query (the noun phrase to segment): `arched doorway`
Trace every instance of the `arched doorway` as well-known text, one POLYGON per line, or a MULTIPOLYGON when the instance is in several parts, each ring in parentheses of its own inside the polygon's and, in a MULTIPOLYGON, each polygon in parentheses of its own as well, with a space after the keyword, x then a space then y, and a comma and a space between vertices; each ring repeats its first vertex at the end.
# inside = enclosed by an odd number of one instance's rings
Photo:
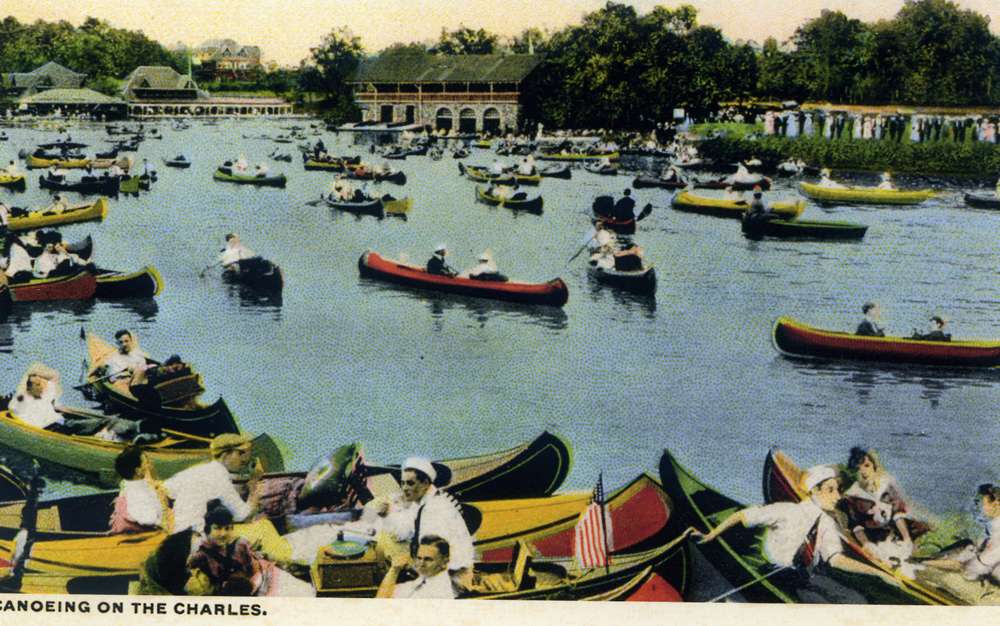
POLYGON ((500 112, 495 108, 492 107, 485 110, 483 120, 483 131, 490 134, 497 135, 500 133, 501 123, 501 119, 500 112))
POLYGON ((476 112, 471 108, 465 108, 460 111, 459 120, 459 132, 464 133, 476 133, 476 112))
POLYGON ((453 114, 451 110, 445 107, 438 108, 435 118, 435 129, 449 131, 453 128, 453 114))

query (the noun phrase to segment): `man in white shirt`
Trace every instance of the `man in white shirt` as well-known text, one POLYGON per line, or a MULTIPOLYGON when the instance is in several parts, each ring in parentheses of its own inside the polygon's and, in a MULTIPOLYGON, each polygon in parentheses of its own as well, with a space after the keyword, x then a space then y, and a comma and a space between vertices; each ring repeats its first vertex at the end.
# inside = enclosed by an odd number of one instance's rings
POLYGON ((56 410, 55 405, 61 393, 59 385, 59 374, 53 369, 39 363, 35 363, 30 367, 9 403, 8 410, 19 419, 37 428, 45 429, 50 426, 63 424, 65 420, 61 414, 56 410))
POLYGON ((242 260, 255 257, 256 253, 244 245, 237 234, 230 233, 225 236, 226 246, 219 257, 219 263, 226 269, 232 269, 232 266, 242 260))
POLYGON ((161 527, 169 531, 170 524, 165 522, 164 507, 160 496, 154 487, 149 459, 138 446, 128 446, 116 457, 115 464, 116 471, 123 479, 121 489, 115 503, 111 518, 111 533, 139 532, 161 527))
POLYGON ((101 364, 107 369, 105 375, 111 376, 111 380, 130 377, 137 370, 146 370, 148 355, 139 348, 137 340, 131 331, 124 329, 115 332, 115 338, 119 350, 105 358, 101 364))
POLYGON ((412 564, 419 577, 413 581, 397 584, 398 575, 411 563, 407 555, 399 555, 393 560, 389 570, 380 585, 376 597, 381 598, 406 599, 455 599, 455 593, 448 571, 450 548, 446 540, 429 534, 421 539, 419 548, 412 564))
POLYGON ((20 280, 29 280, 33 271, 33 261, 26 249, 17 238, 12 238, 9 248, 8 254, 7 265, 5 271, 6 275, 11 278, 16 278, 18 274, 27 273, 27 275, 20 278, 20 280))

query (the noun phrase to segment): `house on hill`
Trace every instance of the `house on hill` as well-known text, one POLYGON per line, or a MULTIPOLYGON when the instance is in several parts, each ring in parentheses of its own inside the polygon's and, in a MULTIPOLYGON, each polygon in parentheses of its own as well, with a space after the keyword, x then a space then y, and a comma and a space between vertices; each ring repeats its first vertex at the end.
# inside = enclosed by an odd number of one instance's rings
POLYGON ((214 75, 226 74, 235 75, 243 74, 263 69, 262 62, 262 51, 259 46, 247 45, 242 45, 231 39, 212 39, 204 42, 192 50, 192 61, 200 66, 214 68, 214 75))
POLYGON ((55 62, 50 61, 30 72, 22 73, 9 73, 2 76, 6 93, 11 96, 18 97, 30 96, 40 92, 52 89, 80 89, 87 75, 75 72, 55 62))
POLYGON ((539 64, 542 58, 532 54, 440 55, 408 52, 383 55, 363 60, 351 82, 356 103, 362 111, 363 121, 387 124, 404 123, 430 126, 435 129, 454 130, 464 133, 483 132, 496 133, 519 127, 522 109, 522 86, 539 64))

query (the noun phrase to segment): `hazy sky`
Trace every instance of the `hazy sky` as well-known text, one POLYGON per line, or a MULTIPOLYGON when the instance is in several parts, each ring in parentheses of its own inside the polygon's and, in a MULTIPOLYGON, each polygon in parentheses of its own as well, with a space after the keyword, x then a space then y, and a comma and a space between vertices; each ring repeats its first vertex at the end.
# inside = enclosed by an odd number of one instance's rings
MULTIPOLYGON (((138 29, 169 46, 179 41, 194 46, 209 38, 232 38, 241 43, 261 45, 265 58, 287 66, 299 63, 329 30, 345 26, 361 37, 366 48, 372 52, 395 42, 435 39, 442 28, 453 29, 462 24, 510 36, 532 26, 552 30, 580 21, 583 14, 603 6, 605 0, 350 0, 300 0, 284 2, 277 0, 49 0, 0 0, 0 16, 12 15, 23 21, 65 19, 77 25, 88 15, 102 18, 121 28, 138 29)), ((698 9, 700 22, 717 26, 731 39, 753 39, 761 43, 768 35, 786 40, 803 21, 818 16, 822 8, 838 9, 855 18, 870 21, 893 16, 904 0, 687 0, 698 9)), ((1000 0, 959 0, 958 4, 991 17, 991 30, 1000 33, 1000 0)), ((675 8, 682 2, 656 2, 652 0, 628 0, 642 14, 659 4, 675 8)))

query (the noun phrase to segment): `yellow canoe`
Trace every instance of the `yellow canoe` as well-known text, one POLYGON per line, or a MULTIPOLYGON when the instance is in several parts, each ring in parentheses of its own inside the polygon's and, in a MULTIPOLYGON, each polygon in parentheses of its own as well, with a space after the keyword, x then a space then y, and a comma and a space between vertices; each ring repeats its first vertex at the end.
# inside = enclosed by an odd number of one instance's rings
POLYGON ((26 215, 10 218, 8 227, 10 231, 24 231, 65 224, 90 221, 102 221, 106 217, 109 205, 107 198, 101 197, 96 201, 90 204, 79 205, 60 211, 39 210, 30 212, 26 215))
POLYGON ((572 153, 561 152, 557 153, 546 153, 539 156, 539 160, 558 161, 589 161, 600 160, 606 158, 612 161, 620 160, 620 152, 616 151, 615 152, 602 154, 572 153))
POLYGON ((105 169, 109 168, 117 162, 119 166, 126 171, 129 169, 129 160, 124 158, 118 159, 48 159, 36 157, 33 155, 29 155, 26 160, 26 166, 30 169, 41 169, 55 166, 56 167, 66 169, 80 169, 90 167, 97 169, 105 169))
POLYGON ((26 189, 27 184, 25 175, 21 174, 13 175, 0 173, 0 187, 5 187, 22 191, 26 189))
MULTIPOLYGON (((740 219, 749 208, 749 203, 699 196, 686 191, 678 192, 673 198, 672 206, 675 210, 727 218, 740 219)), ((806 203, 803 199, 793 203, 787 202, 775 202, 770 205, 773 212, 786 218, 791 219, 797 218, 803 212, 806 203)))
POLYGON ((799 186, 801 192, 808 197, 819 202, 832 203, 909 205, 919 204, 936 195, 934 190, 889 190, 872 187, 855 187, 833 188, 802 182, 799 186))

